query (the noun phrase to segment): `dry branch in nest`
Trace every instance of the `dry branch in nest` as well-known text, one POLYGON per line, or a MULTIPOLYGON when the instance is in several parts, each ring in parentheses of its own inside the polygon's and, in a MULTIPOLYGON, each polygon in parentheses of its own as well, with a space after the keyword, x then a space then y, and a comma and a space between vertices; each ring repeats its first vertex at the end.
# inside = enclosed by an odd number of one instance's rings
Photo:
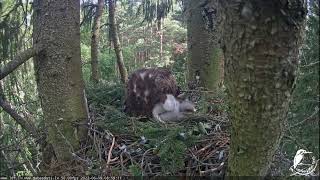
POLYGON ((128 117, 118 111, 114 108, 106 106, 102 109, 90 111, 97 114, 92 114, 96 119, 89 128, 91 144, 86 147, 87 151, 83 158, 89 162, 89 170, 86 171, 86 175, 122 176, 141 175, 148 176, 171 175, 187 176, 204 175, 212 175, 223 176, 228 156, 229 144, 229 134, 225 131, 228 124, 228 119, 226 114, 219 116, 200 115, 190 117, 181 122, 163 125, 153 121, 141 122, 138 118, 128 117), (177 156, 181 157, 181 159, 173 159, 177 156))
POLYGON ((197 96, 200 101, 195 101, 197 108, 198 114, 190 116, 177 122, 162 124, 146 117, 130 117, 123 113, 121 105, 124 101, 124 94, 122 86, 111 86, 107 85, 88 90, 88 99, 90 112, 89 139, 88 144, 82 147, 83 149, 75 153, 79 162, 85 163, 88 167, 85 171, 85 175, 104 176, 136 176, 140 175, 147 176, 172 175, 186 176, 199 175, 223 175, 226 165, 228 155, 229 143, 229 134, 226 130, 229 125, 229 120, 224 110, 226 109, 222 98, 209 95, 205 98, 201 98, 202 94, 193 92, 192 96, 197 96))

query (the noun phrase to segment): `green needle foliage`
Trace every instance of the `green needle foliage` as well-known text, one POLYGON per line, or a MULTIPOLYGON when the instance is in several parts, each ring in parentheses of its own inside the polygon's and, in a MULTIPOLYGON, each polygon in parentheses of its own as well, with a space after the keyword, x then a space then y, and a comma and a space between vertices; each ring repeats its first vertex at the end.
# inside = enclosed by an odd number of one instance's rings
POLYGON ((291 157, 294 157, 295 152, 299 149, 303 148, 313 152, 319 159, 319 1, 314 1, 309 10, 305 43, 302 50, 300 69, 296 83, 296 88, 293 94, 292 104, 290 108, 289 119, 289 127, 288 136, 292 136, 297 142, 293 142, 287 143, 286 149, 289 153, 291 157))
MULTIPOLYGON (((200 138, 199 133, 195 134, 193 129, 197 128, 197 124, 191 126, 187 126, 184 124, 172 124, 164 125, 147 118, 141 118, 129 117, 120 110, 123 94, 124 92, 119 89, 123 89, 122 85, 117 84, 115 85, 109 85, 99 86, 95 88, 93 86, 87 89, 89 107, 90 105, 91 110, 95 115, 95 124, 97 129, 110 131, 113 135, 129 135, 135 137, 137 143, 143 136, 148 142, 142 146, 147 149, 153 149, 153 152, 159 157, 160 161, 161 169, 164 174, 173 174, 184 167, 184 161, 187 148, 195 144, 197 139, 200 138)), ((140 172, 136 165, 130 165, 130 172, 134 175, 140 174, 140 172)))

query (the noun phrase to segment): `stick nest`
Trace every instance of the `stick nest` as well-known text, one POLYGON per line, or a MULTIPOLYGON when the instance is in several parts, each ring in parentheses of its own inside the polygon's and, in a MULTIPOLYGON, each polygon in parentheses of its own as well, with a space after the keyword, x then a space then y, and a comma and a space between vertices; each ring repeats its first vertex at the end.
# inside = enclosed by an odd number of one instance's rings
MULTIPOLYGON (((180 176, 200 176, 204 175, 219 176, 223 176, 226 168, 228 155, 230 138, 227 129, 229 122, 227 115, 224 111, 217 111, 217 108, 205 107, 206 113, 199 113, 187 118, 182 121, 177 123, 163 124, 144 117, 130 117, 123 113, 120 106, 116 106, 123 100, 121 94, 118 100, 114 100, 114 95, 111 103, 99 103, 90 100, 90 95, 89 93, 90 115, 91 122, 88 127, 89 133, 88 143, 77 153, 78 161, 83 163, 88 167, 83 174, 88 175, 111 176, 138 176, 136 175, 151 176, 169 175, 180 176)), ((210 104, 214 104, 223 103, 222 99, 212 99, 207 101, 210 104)))

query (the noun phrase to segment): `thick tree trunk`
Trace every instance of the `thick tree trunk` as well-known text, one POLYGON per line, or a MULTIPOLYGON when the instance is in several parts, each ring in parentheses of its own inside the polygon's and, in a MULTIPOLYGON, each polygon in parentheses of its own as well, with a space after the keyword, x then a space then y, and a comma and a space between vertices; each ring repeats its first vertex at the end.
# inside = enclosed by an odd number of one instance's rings
POLYGON ((128 75, 127 70, 124 63, 122 51, 119 38, 116 21, 115 12, 116 11, 115 4, 115 0, 108 0, 109 4, 109 19, 111 38, 114 45, 114 48, 117 59, 117 63, 119 70, 121 81, 124 83, 126 83, 128 79, 128 75))
MULTIPOLYGON (((36 47, 43 47, 44 51, 38 54, 35 59, 35 69, 39 94, 41 102, 46 127, 48 128, 47 142, 51 144, 54 149, 46 148, 49 150, 53 150, 57 160, 66 162, 73 159, 72 153, 79 149, 81 141, 85 140, 86 136, 86 130, 81 126, 77 126, 78 123, 83 124, 87 122, 87 113, 81 68, 80 49, 80 2, 73 0, 34 0, 34 27, 33 42, 36 47)), ((50 162, 52 157, 48 157, 44 162, 50 162)))
POLYGON ((92 29, 91 48, 91 72, 92 70, 91 78, 94 83, 98 83, 99 79, 99 71, 98 67, 99 61, 98 62, 99 49, 99 45, 100 29, 101 19, 103 11, 104 5, 104 0, 98 0, 98 3, 92 29))
POLYGON ((188 81, 192 83, 198 81, 200 86, 213 91, 217 88, 221 79, 222 72, 220 66, 222 58, 222 53, 219 47, 217 30, 216 1, 218 0, 201 0, 197 1, 193 0, 188 0, 187 2, 188 18, 187 22, 188 50, 188 81), (197 81, 197 75, 199 78, 197 81))
POLYGON ((228 167, 228 175, 235 176, 265 176, 276 149, 278 146, 283 134, 284 126, 287 116, 289 101, 292 93, 298 64, 299 46, 301 42, 306 12, 304 0, 270 0, 266 1, 256 0, 227 0, 222 2, 222 13, 223 47, 225 58, 225 79, 229 100, 229 105, 231 110, 230 114, 232 121, 231 146, 228 167))

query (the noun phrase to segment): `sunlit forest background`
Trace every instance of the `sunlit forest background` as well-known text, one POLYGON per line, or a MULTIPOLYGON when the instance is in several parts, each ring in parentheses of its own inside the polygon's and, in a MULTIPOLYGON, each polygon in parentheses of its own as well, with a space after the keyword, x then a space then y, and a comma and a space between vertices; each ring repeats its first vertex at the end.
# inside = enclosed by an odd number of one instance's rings
MULTIPOLYGON (((98 42, 98 62, 99 81, 97 84, 92 78, 91 49, 97 2, 96 0, 81 0, 80 25, 81 59, 83 76, 91 118, 97 122, 94 131, 101 131, 105 137, 110 133, 124 142, 118 142, 119 148, 128 143, 135 147, 144 137, 151 141, 148 145, 143 145, 142 162, 134 157, 123 157, 124 162, 114 163, 106 159, 109 148, 105 148, 106 154, 97 156, 99 150, 111 145, 112 139, 107 143, 94 136, 95 142, 106 143, 99 148, 95 147, 89 150, 86 161, 89 165, 89 169, 85 171, 86 175, 98 175, 102 173, 115 175, 119 174, 134 175, 160 175, 156 173, 170 175, 180 171, 183 165, 198 166, 192 169, 206 174, 206 169, 199 168, 211 164, 219 164, 227 158, 223 153, 228 144, 221 145, 225 140, 220 140, 218 144, 220 154, 205 149, 206 153, 187 156, 191 159, 199 155, 202 159, 194 160, 190 165, 184 158, 183 153, 192 151, 188 150, 206 139, 214 127, 218 127, 209 122, 189 122, 186 128, 179 126, 162 127, 150 122, 144 123, 139 121, 132 127, 127 127, 126 122, 133 121, 123 113, 124 87, 120 80, 121 78, 111 37, 108 7, 106 2, 103 10, 99 26, 100 30, 98 42), (176 138, 176 134, 187 129, 189 133, 187 142, 176 138), (109 173, 97 167, 106 166, 106 161, 112 167, 109 173), (220 160, 216 162, 207 161, 210 153, 220 160), (159 166, 143 166, 144 160, 155 165, 158 161, 159 166), (151 160, 149 154, 156 150, 157 158, 151 160), (176 148, 170 149, 172 144, 176 148), (161 144, 166 139, 167 143, 161 144)), ((136 70, 145 67, 164 67, 170 69, 174 75, 182 91, 188 92, 188 52, 187 23, 186 14, 188 10, 183 0, 167 1, 166 10, 161 19, 161 31, 156 16, 152 10, 153 6, 147 5, 157 1, 147 0, 118 0, 116 4, 116 16, 118 33, 122 51, 124 63, 129 75, 136 70)), ((278 170, 280 175, 290 174, 290 167, 297 150, 304 149, 311 152, 319 160, 319 7, 317 3, 309 3, 304 40, 300 55, 300 63, 294 90, 287 118, 286 130, 276 154, 278 161, 272 162, 272 167, 278 170)), ((42 155, 38 140, 30 136, 10 115, 0 108, 0 176, 29 176, 39 174, 40 170, 39 166, 42 155)), ((0 0, 0 66, 3 67, 20 52, 33 46, 33 15, 32 0, 0 0)), ((13 108, 23 118, 33 122, 40 129, 45 128, 44 118, 39 99, 33 60, 29 60, 0 81, 0 96, 10 103, 13 108)), ((219 85, 219 90, 214 95, 205 91, 189 92, 191 99, 196 102, 197 112, 201 117, 213 115, 217 118, 226 138, 230 137, 228 129, 230 123, 227 117, 228 107, 224 99, 226 95, 223 80, 219 85)), ((136 147, 135 153, 140 154, 136 147)))

